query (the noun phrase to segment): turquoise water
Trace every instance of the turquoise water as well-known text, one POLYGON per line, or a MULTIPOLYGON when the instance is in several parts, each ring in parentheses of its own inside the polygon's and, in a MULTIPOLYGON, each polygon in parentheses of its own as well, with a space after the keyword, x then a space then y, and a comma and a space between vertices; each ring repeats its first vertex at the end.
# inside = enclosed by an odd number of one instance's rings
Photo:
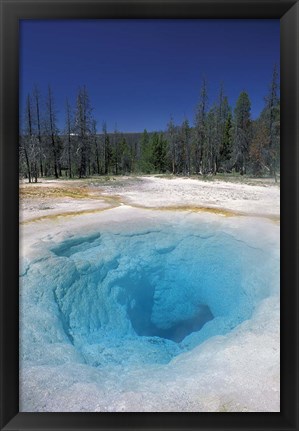
POLYGON ((165 213, 125 211, 119 211, 114 219, 92 217, 93 224, 80 226, 77 220, 72 225, 72 220, 53 221, 53 230, 47 232, 36 223, 37 232, 23 248, 20 264, 20 411, 102 411, 209 411, 218 405, 210 405, 212 398, 222 405, 224 398, 231 400, 231 387, 236 389, 236 403, 244 402, 247 407, 249 401, 241 401, 242 395, 248 400, 261 389, 262 398, 268 396, 263 387, 279 388, 272 380, 273 373, 278 376, 279 286, 279 226, 266 220, 238 217, 234 218, 170 212, 165 213))
POLYGON ((257 247, 253 247, 225 232, 209 230, 206 225, 175 228, 164 225, 160 228, 126 233, 106 231, 70 239, 51 247, 48 256, 30 265, 22 277, 23 295, 21 306, 24 312, 23 353, 34 360, 35 354, 46 363, 57 363, 60 359, 53 354, 46 356, 44 346, 63 342, 75 349, 81 361, 96 367, 120 364, 153 363, 166 363, 180 353, 191 349, 213 336, 227 333, 243 321, 250 318, 258 302, 268 295, 272 280, 269 276, 269 269, 273 263, 267 251, 257 247), (38 323, 41 318, 51 319, 51 327, 38 323))

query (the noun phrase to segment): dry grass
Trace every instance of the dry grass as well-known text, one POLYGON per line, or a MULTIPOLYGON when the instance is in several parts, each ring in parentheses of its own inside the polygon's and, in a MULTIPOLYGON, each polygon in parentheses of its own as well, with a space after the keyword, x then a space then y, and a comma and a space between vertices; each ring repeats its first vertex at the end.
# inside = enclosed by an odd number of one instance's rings
POLYGON ((158 208, 157 209, 173 211, 183 211, 198 212, 196 213, 203 212, 207 212, 228 217, 238 216, 243 214, 234 211, 218 208, 210 207, 196 206, 182 205, 180 206, 166 206, 158 208))
POLYGON ((72 211, 60 213, 50 214, 36 217, 20 222, 20 224, 25 225, 34 222, 39 222, 45 220, 57 220, 61 218, 70 217, 86 214, 88 214, 99 213, 110 209, 113 208, 113 205, 110 206, 105 208, 97 209, 82 210, 76 211, 72 211))
POLYGON ((280 223, 280 215, 258 214, 250 213, 250 214, 243 212, 214 207, 194 206, 185 205, 177 206, 174 205, 157 207, 148 207, 134 204, 130 203, 129 205, 135 208, 139 208, 147 210, 168 211, 186 211, 199 213, 204 212, 220 215, 227 217, 246 217, 250 216, 251 217, 255 217, 266 218, 276 223, 280 223))
POLYGON ((67 197, 77 199, 92 198, 96 197, 85 187, 69 187, 64 185, 63 187, 47 187, 32 185, 20 186, 20 199, 29 198, 63 198, 67 197))
MULTIPOLYGON (((99 183, 96 178, 91 181, 90 180, 62 180, 55 182, 46 182, 38 184, 20 184, 20 198, 23 203, 35 206, 40 203, 45 206, 38 209, 52 209, 47 207, 51 203, 59 202, 70 199, 75 206, 75 200, 90 200, 104 202, 109 206, 105 209, 117 207, 122 203, 130 205, 132 207, 148 210, 165 211, 179 211, 194 212, 198 213, 203 212, 221 215, 225 217, 248 216, 248 214, 244 212, 215 207, 186 205, 166 205, 153 207, 135 204, 116 194, 107 194, 105 187, 107 179, 101 180, 99 183)), ((48 218, 56 218, 64 216, 74 216, 95 211, 100 211, 103 209, 90 210, 86 209, 86 211, 70 211, 47 215, 40 216, 29 220, 36 221, 48 218)), ((261 214, 250 214, 251 217, 260 217, 267 218, 276 223, 280 223, 280 217, 275 215, 261 214)), ((120 184, 115 180, 116 186, 122 185, 140 180, 135 178, 123 178, 120 184)))

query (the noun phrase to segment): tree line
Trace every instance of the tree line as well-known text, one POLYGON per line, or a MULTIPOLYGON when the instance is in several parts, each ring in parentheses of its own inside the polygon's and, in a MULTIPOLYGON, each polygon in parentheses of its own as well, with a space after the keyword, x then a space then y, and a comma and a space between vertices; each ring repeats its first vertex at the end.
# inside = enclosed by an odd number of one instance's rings
POLYGON ((37 86, 27 96, 19 142, 20 162, 20 175, 30 182, 37 182, 38 178, 52 176, 56 178, 63 176, 83 178, 94 175, 110 175, 164 173, 171 173, 175 175, 214 175, 218 173, 233 172, 258 176, 272 176, 277 180, 280 163, 280 104, 277 66, 275 66, 269 88, 264 100, 264 107, 259 117, 255 121, 251 117, 251 103, 247 91, 241 92, 234 107, 230 106, 222 84, 217 99, 210 107, 209 103, 207 82, 203 78, 194 122, 191 126, 186 117, 180 125, 175 124, 171 117, 165 131, 154 132, 132 133, 121 133, 116 127, 113 133, 108 133, 106 123, 102 122, 101 133, 98 132, 89 95, 86 86, 79 88, 74 108, 67 99, 65 105, 65 127, 59 131, 55 100, 51 86, 43 99, 37 86))

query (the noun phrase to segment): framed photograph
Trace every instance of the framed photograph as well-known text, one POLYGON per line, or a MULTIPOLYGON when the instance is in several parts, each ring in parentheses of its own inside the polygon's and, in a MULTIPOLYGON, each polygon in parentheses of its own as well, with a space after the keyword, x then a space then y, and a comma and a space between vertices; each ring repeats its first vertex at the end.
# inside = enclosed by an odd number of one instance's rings
POLYGON ((297 1, 209 1, 183 2, 113 1, 1 1, 1 334, 1 430, 171 429, 298 429, 298 161, 298 51, 299 6, 297 1))

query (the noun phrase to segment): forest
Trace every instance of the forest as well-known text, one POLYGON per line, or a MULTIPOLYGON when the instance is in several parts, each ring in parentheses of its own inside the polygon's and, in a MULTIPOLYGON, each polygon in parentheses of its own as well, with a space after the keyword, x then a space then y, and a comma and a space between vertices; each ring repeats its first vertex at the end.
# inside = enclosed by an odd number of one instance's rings
POLYGON ((24 178, 31 182, 38 182, 38 178, 46 177, 83 178, 96 175, 160 174, 164 173, 187 176, 196 175, 206 176, 221 173, 233 173, 244 175, 273 177, 277 182, 280 172, 280 105, 278 69, 274 66, 272 77, 269 81, 269 87, 264 97, 264 108, 257 119, 252 119, 250 96, 245 90, 240 93, 235 106, 231 106, 225 93, 224 84, 220 85, 217 100, 210 105, 208 95, 208 84, 206 79, 202 79, 198 103, 192 124, 186 117, 181 124, 175 124, 171 116, 164 130, 139 133, 123 133, 115 128, 113 133, 107 132, 107 124, 94 117, 92 104, 86 85, 79 88, 74 107, 66 98, 65 107, 65 124, 61 131, 58 127, 58 114, 52 89, 49 85, 46 95, 42 96, 37 85, 26 97, 26 104, 20 126, 19 153, 19 168, 20 178, 24 178), (101 124, 100 133, 97 124, 101 124))

